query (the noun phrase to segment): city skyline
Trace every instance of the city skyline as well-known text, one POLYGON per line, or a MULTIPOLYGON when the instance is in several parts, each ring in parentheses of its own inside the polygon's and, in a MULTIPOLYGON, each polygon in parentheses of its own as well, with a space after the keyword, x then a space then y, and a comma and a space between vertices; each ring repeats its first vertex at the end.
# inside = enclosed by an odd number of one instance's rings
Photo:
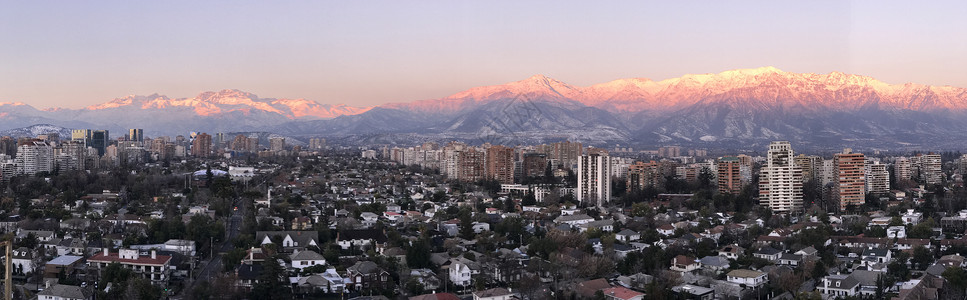
POLYGON ((469 87, 503 83, 540 73, 581 87, 620 78, 646 77, 657 80, 689 74, 715 73, 733 69, 774 66, 785 71, 822 74, 836 71, 871 76, 895 85, 909 82, 967 87, 967 76, 954 71, 967 66, 967 42, 950 37, 963 36, 966 21, 957 16, 967 8, 964 3, 942 2, 913 5, 849 2, 830 2, 771 4, 752 3, 692 4, 618 3, 607 5, 560 3, 554 5, 495 3, 422 3, 386 3, 375 9, 366 4, 324 3, 286 5, 203 3, 89 5, 68 3, 52 8, 33 3, 17 3, 5 14, 0 37, 12 42, 0 47, 0 56, 8 60, 0 76, 6 87, 0 92, 0 102, 22 102, 41 108, 55 107, 80 108, 130 94, 164 94, 174 98, 191 97, 202 91, 237 89, 277 98, 304 98, 321 103, 366 106, 443 97, 469 87))

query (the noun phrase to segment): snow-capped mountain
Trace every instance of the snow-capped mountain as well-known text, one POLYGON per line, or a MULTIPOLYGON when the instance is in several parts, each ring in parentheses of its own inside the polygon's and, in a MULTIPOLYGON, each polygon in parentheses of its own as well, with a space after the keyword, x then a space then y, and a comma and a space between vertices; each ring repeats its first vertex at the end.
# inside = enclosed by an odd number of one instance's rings
MULTIPOLYGON (((913 84, 888 84, 870 77, 836 72, 821 74, 785 72, 773 67, 727 71, 715 74, 694 74, 658 81, 642 78, 621 79, 585 87, 575 86, 541 75, 501 85, 472 88, 444 98, 386 105, 381 107, 422 116, 421 121, 433 123, 407 132, 433 136, 464 138, 484 137, 499 133, 492 124, 525 124, 504 130, 515 136, 526 136, 530 140, 569 138, 594 143, 655 144, 695 144, 711 146, 744 147, 779 139, 791 140, 812 147, 833 149, 841 146, 912 147, 919 145, 958 147, 966 144, 948 138, 952 136, 966 136, 967 123, 962 117, 967 116, 967 88, 913 84), (520 110, 511 108, 520 103, 534 103, 524 122, 507 122, 520 110), (501 110, 492 107, 512 107, 501 110)), ((352 118, 367 119, 367 113, 352 118)), ((396 124, 413 124, 403 119, 396 124)))
POLYGON ((727 71, 714 74, 693 74, 657 81, 645 78, 620 79, 584 87, 571 85, 542 75, 500 85, 476 87, 441 98, 361 108, 341 105, 326 105, 303 99, 271 99, 236 90, 202 93, 192 98, 172 99, 161 95, 129 96, 81 109, 51 109, 42 111, 21 103, 0 104, 0 130, 44 123, 67 127, 112 129, 143 128, 149 133, 173 135, 191 131, 226 132, 249 131, 268 131, 291 136, 318 135, 340 137, 345 141, 409 143, 427 140, 459 139, 480 142, 532 143, 547 140, 569 139, 598 144, 618 143, 647 145, 680 144, 745 148, 780 139, 818 147, 897 147, 902 146, 959 147, 967 145, 967 115, 967 88, 913 84, 888 84, 870 77, 836 72, 821 74, 787 72, 771 67, 727 71))
POLYGON ((340 104, 336 105, 321 104, 314 101, 303 99, 286 99, 260 98, 254 94, 236 90, 224 90, 216 92, 204 92, 194 97, 174 99, 158 94, 144 96, 132 95, 80 109, 55 108, 43 110, 38 110, 28 105, 20 103, 0 103, 0 129, 18 128, 43 123, 53 124, 73 128, 100 128, 123 131, 129 128, 144 128, 149 135, 171 135, 184 134, 190 131, 225 132, 240 131, 260 131, 268 127, 295 120, 312 120, 332 118, 340 116, 357 114, 368 111, 371 107, 353 107, 340 104))
POLYGON ((71 129, 63 127, 47 124, 39 124, 21 128, 9 129, 0 131, 0 136, 9 136, 15 138, 30 138, 45 134, 57 133, 60 137, 65 138, 63 137, 69 138, 71 133, 71 129))
POLYGON ((211 116, 235 112, 251 113, 253 111, 259 111, 278 114, 291 119, 310 119, 331 118, 342 115, 362 113, 371 108, 350 107, 340 104, 335 105, 321 104, 314 101, 303 99, 282 99, 260 98, 254 94, 232 89, 215 92, 204 92, 193 98, 170 99, 166 96, 155 94, 147 96, 131 95, 104 103, 90 106, 84 109, 88 111, 109 110, 113 109, 136 110, 169 109, 189 109, 199 116, 211 116))

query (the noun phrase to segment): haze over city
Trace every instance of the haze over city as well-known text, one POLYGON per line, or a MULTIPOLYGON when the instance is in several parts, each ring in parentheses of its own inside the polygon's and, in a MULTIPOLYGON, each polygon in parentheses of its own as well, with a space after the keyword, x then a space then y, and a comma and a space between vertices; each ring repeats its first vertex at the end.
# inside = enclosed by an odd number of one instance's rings
POLYGON ((23 102, 39 108, 59 107, 80 108, 132 94, 143 95, 158 93, 176 98, 191 97, 203 91, 238 89, 274 98, 304 98, 322 103, 358 106, 439 98, 476 86, 500 84, 542 74, 582 87, 621 78, 647 77, 655 80, 736 69, 774 66, 788 72, 824 74, 835 71, 870 76, 891 84, 914 83, 967 87, 967 39, 966 3, 957 1, 919 3, 887 2, 812 1, 797 3, 727 2, 723 3, 587 2, 522 3, 516 2, 290 2, 284 3, 246 2, 56 2, 9 2, 0 14, 0 102, 23 102))

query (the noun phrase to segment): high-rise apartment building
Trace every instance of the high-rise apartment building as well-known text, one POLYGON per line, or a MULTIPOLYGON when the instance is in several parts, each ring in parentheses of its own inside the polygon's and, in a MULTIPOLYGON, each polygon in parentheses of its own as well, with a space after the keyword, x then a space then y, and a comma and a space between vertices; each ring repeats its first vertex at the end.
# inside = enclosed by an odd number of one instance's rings
POLYGON ((668 158, 681 156, 682 147, 678 146, 662 146, 664 147, 659 147, 658 152, 658 156, 668 158))
POLYGON ((488 178, 494 179, 503 184, 512 184, 514 181, 514 149, 512 148, 500 145, 488 147, 486 153, 486 173, 488 178))
POLYGON ((576 193, 578 202, 593 204, 601 208, 606 203, 610 202, 611 193, 610 160, 606 151, 604 151, 581 156, 578 162, 578 170, 577 175, 578 185, 576 193))
POLYGON ((457 168, 457 179, 463 181, 476 181, 485 179, 485 152, 470 148, 459 152, 457 168))
POLYGON ((232 142, 231 149, 237 152, 249 152, 254 151, 250 144, 249 138, 244 135, 240 134, 235 136, 232 142))
POLYGON ((93 131, 88 129, 75 129, 71 131, 71 140, 83 142, 85 146, 92 146, 91 141, 93 131))
POLYGON ((662 172, 660 164, 654 161, 651 161, 647 163, 639 161, 630 165, 627 176, 627 187, 628 191, 633 192, 641 191, 650 186, 654 187, 662 185, 664 181, 664 175, 662 172))
POLYGON ((71 140, 63 143, 60 146, 61 150, 61 154, 67 157, 66 164, 59 167, 63 170, 82 170, 86 168, 86 159, 87 149, 82 141, 71 140))
POLYGON ((103 156, 106 150, 106 147, 110 145, 111 139, 110 141, 109 130, 94 130, 91 134, 91 142, 90 146, 97 150, 99 155, 103 156))
POLYGON ((768 207, 776 212, 784 213, 802 210, 803 205, 802 190, 803 185, 801 169, 795 164, 793 149, 788 141, 774 141, 769 146, 766 165, 762 167, 760 178, 760 204, 768 207))
POLYGON ((547 155, 540 153, 526 153, 523 157, 523 172, 525 177, 540 177, 544 176, 547 166, 547 155))
POLYGON ((131 141, 143 142, 144 141, 143 130, 144 129, 129 129, 128 138, 131 141))
POLYGON ((727 157, 719 157, 717 165, 717 173, 718 189, 719 193, 737 194, 741 191, 743 184, 741 171, 742 167, 738 158, 733 156, 727 157))
POLYGON ((285 138, 281 137, 274 137, 270 138, 270 150, 274 152, 279 152, 285 150, 285 138))
POLYGON ((311 150, 320 150, 324 148, 325 148, 326 140, 322 138, 310 138, 308 148, 311 150))
POLYGON ((895 176, 896 180, 900 181, 905 180, 909 180, 913 178, 912 165, 910 158, 904 157, 897 157, 894 164, 894 168, 895 176))
POLYGON ((212 152, 212 136, 206 133, 197 134, 192 142, 191 152, 192 156, 199 157, 207 157, 211 156, 212 152))
POLYGON ((880 194, 884 194, 888 193, 890 189, 889 174, 886 165, 878 162, 874 162, 866 165, 866 189, 868 193, 880 194))
POLYGON ((822 161, 824 160, 818 156, 809 156, 802 154, 795 157, 795 162, 801 169, 803 174, 803 178, 804 182, 818 179, 821 175, 822 161))
POLYGON ((939 154, 929 153, 931 154, 923 155, 920 158, 920 169, 921 180, 928 185, 939 184, 943 182, 944 175, 942 171, 942 164, 941 155, 939 154))
POLYGON ((52 146, 41 140, 31 139, 20 143, 15 160, 17 174, 26 175, 33 175, 39 172, 52 172, 54 167, 54 158, 52 146))
POLYGON ((865 204, 865 190, 866 186, 865 177, 865 167, 866 157, 861 153, 854 153, 849 149, 845 149, 843 153, 835 154, 833 159, 836 170, 837 178, 834 182, 834 198, 839 204, 840 211, 846 211, 851 207, 858 207, 865 204))

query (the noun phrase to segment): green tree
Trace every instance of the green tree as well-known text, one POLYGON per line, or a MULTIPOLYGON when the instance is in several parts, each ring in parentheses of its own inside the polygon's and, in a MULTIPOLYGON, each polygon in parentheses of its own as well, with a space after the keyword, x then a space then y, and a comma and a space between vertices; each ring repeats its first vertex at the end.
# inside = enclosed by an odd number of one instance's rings
POLYGON ((965 299, 967 299, 967 271, 966 269, 954 266, 946 269, 942 274, 943 278, 947 280, 952 286, 960 291, 965 299))
POLYGON ((458 217, 460 226, 459 231, 461 237, 467 240, 473 240, 475 236, 475 232, 473 230, 473 226, 471 217, 471 213, 469 209, 465 207, 459 211, 458 217))
POLYGON ((925 269, 933 263, 934 257, 930 250, 922 246, 916 246, 913 250, 913 254, 910 261, 914 265, 916 269, 921 270, 925 269))
POLYGON ((258 282, 253 287, 251 295, 253 299, 289 299, 291 292, 288 286, 288 281, 286 272, 274 259, 267 259, 263 264, 263 270, 258 282))
POLYGON ((429 246, 426 241, 421 239, 415 242, 407 250, 406 261, 408 268, 427 268, 431 266, 430 254, 431 250, 429 246))

